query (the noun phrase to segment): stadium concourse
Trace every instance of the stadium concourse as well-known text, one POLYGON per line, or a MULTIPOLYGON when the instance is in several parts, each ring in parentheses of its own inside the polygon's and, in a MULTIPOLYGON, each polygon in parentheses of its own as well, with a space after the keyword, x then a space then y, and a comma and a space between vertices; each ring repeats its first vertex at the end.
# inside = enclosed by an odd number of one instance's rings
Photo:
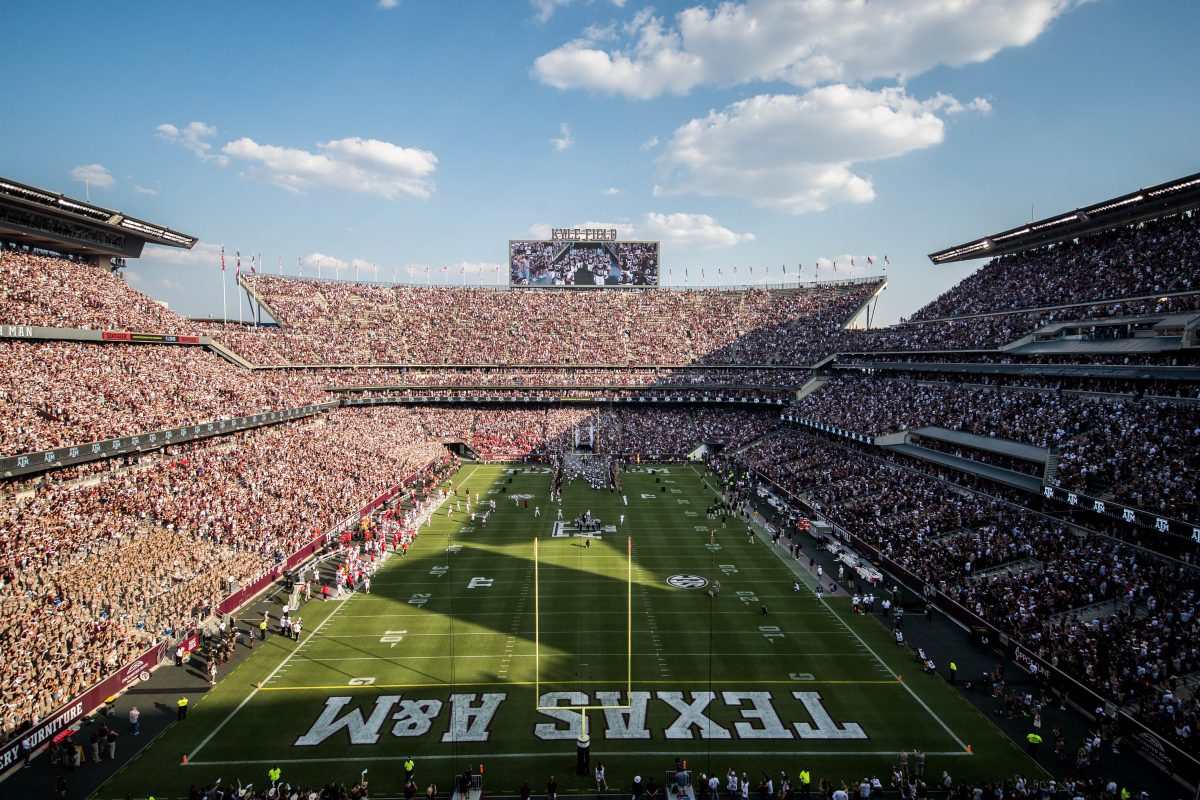
MULTIPOLYGON (((1046 738, 1038 761, 1059 784, 1098 799, 1107 785, 1169 793, 1200 778, 1198 580, 1200 429, 1200 229, 1193 207, 1181 205, 1002 254, 896 327, 849 328, 885 284, 877 278, 782 289, 564 291, 368 285, 259 276, 242 278, 247 291, 277 326, 227 325, 183 319, 92 262, 9 244, 0 252, 0 461, 6 474, 0 513, 0 768, 12 768, 53 743, 8 785, 52 787, 61 771, 75 795, 91 792, 111 773, 85 753, 77 769, 61 733, 93 734, 96 688, 124 690, 144 677, 127 666, 185 648, 214 664, 218 625, 238 626, 238 608, 315 554, 353 565, 365 530, 404 533, 449 473, 468 462, 551 460, 582 449, 626 464, 706 458, 737 509, 773 520, 774 549, 818 581, 849 565, 835 589, 849 595, 876 569, 912 610, 935 609, 974 637, 946 622, 939 673, 971 652, 1004 665, 971 682, 994 698, 988 712, 1024 745, 1030 732, 1046 738)), ((888 776, 895 758, 849 759, 813 780, 855 785, 864 770, 888 776)), ((922 777, 912 793, 938 789, 936 776, 922 777)), ((883 790, 909 793, 907 774, 883 790)), ((986 781, 1017 781, 1004 769, 986 781)))

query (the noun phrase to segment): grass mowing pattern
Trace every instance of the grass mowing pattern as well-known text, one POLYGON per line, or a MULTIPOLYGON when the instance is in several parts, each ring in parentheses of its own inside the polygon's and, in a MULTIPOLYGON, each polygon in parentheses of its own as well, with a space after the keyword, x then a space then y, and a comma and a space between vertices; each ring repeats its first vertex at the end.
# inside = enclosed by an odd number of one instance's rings
POLYGON ((261 785, 274 764, 293 785, 353 780, 368 767, 373 797, 401 794, 404 757, 415 758, 419 786, 435 781, 444 791, 463 766, 484 764, 486 792, 512 795, 525 777, 538 789, 554 773, 563 792, 595 792, 591 778, 573 775, 579 712, 538 712, 535 689, 532 537, 540 538, 542 705, 631 705, 630 710, 589 711, 593 761, 607 764, 609 785, 619 792, 636 773, 661 779, 677 755, 694 771, 795 773, 807 766, 816 779, 855 780, 873 772, 885 779, 900 750, 924 750, 929 781, 947 768, 958 782, 1040 771, 1012 742, 937 677, 923 674, 910 651, 895 646, 889 631, 875 618, 853 615, 845 599, 821 600, 808 590, 793 593, 794 565, 736 521, 707 520, 704 512, 715 496, 695 467, 674 465, 665 474, 627 473, 623 477, 625 496, 593 491, 581 482, 565 487, 562 514, 567 522, 586 509, 618 529, 584 549, 581 538, 552 538, 558 505, 548 503, 549 474, 490 465, 467 465, 452 482, 499 504, 486 526, 441 509, 405 558, 393 555, 372 582, 372 594, 304 606, 305 635, 300 644, 275 636, 191 709, 188 720, 171 728, 97 794, 105 799, 150 791, 158 797, 185 797, 188 785, 239 779, 261 785), (626 697, 626 535, 633 539, 632 697, 626 697), (671 576, 689 576, 722 584, 715 600, 702 588, 675 588, 671 576), (529 494, 529 509, 509 498, 529 494))

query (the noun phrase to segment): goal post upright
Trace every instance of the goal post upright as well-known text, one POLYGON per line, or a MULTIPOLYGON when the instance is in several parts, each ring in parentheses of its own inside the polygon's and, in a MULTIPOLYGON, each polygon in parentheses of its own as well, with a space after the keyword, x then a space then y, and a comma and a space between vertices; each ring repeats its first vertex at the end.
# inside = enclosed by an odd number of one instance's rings
POLYGON ((572 710, 581 712, 583 730, 586 730, 586 712, 590 710, 621 709, 627 710, 632 708, 631 696, 632 692, 632 613, 633 603, 632 592, 633 572, 632 549, 632 537, 627 537, 626 594, 626 619, 627 623, 626 640, 627 647, 626 663, 625 703, 597 705, 596 704, 541 706, 540 639, 540 572, 539 541, 536 535, 533 540, 535 647, 534 705, 536 710, 572 710))
POLYGON ((627 535, 627 680, 626 695, 628 701, 631 696, 632 686, 632 537, 627 535))
POLYGON ((535 593, 535 706, 539 705, 540 691, 540 592, 538 546, 538 539, 535 535, 533 543, 534 565, 535 593))

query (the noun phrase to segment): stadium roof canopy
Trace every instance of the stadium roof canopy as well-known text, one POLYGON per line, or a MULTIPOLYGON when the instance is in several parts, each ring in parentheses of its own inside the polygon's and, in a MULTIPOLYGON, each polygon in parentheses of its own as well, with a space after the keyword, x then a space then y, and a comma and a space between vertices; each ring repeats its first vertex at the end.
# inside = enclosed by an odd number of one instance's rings
POLYGON ((145 243, 190 249, 198 242, 197 238, 82 201, 0 177, 0 241, 7 241, 60 253, 93 258, 139 258, 145 243))
POLYGON ((935 265, 1005 255, 1073 239, 1098 232, 1200 207, 1200 172, 1069 212, 1047 218, 933 253, 928 256, 935 265))

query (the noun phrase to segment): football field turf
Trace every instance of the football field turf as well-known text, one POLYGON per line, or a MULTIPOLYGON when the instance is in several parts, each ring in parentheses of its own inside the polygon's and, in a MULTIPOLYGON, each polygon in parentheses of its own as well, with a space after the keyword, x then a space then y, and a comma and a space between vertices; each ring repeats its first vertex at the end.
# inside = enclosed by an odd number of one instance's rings
POLYGON ((610 786, 621 792, 635 773, 661 782, 677 756, 694 772, 795 774, 806 767, 819 779, 852 781, 874 773, 886 782, 898 751, 922 750, 931 783, 946 768, 958 782, 1043 773, 1006 737, 937 676, 923 674, 911 650, 897 646, 879 618, 852 614, 847 600, 817 598, 806 570, 736 521, 708 520, 705 511, 717 495, 690 464, 622 475, 624 495, 592 490, 581 481, 566 486, 561 507, 565 522, 587 509, 605 526, 596 540, 554 535, 559 505, 548 502, 550 474, 521 467, 468 464, 452 480, 499 506, 486 525, 441 507, 406 557, 391 555, 365 593, 340 601, 313 600, 300 611, 306 627, 300 643, 272 636, 96 795, 105 799, 150 791, 160 798, 185 796, 188 785, 239 779, 261 786, 273 765, 293 784, 351 783, 368 767, 373 797, 401 795, 404 758, 414 758, 419 787, 435 781, 446 794, 452 775, 483 763, 488 794, 514 794, 525 777, 539 794, 552 773, 564 792, 595 791, 593 779, 573 775, 581 713, 547 706, 610 706, 587 711, 592 763, 605 762, 610 786))

